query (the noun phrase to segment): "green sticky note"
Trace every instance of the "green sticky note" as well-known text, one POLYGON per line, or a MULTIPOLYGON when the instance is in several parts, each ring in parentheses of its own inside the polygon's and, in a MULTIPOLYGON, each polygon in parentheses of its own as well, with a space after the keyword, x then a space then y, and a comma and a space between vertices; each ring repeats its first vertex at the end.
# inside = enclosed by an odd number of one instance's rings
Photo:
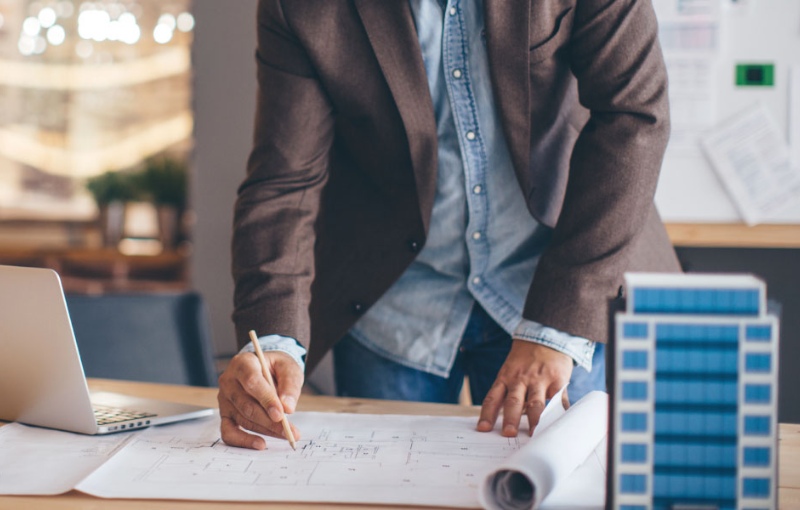
POLYGON ((736 86, 774 86, 774 64, 736 64, 736 86))

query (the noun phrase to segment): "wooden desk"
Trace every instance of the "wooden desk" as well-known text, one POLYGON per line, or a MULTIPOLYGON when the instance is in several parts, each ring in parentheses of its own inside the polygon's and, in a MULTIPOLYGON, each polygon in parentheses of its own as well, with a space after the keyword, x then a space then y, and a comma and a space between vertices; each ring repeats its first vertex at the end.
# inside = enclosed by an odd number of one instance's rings
MULTIPOLYGON (((341 509, 354 507, 360 510, 383 509, 397 509, 397 506, 350 505, 290 503, 249 503, 143 500, 104 500, 73 491, 63 495, 42 497, 32 496, 0 496, 0 509, 53 510, 73 509, 90 510, 133 510, 166 509, 170 510, 253 509, 259 508, 319 510, 323 508, 341 509)), ((452 405, 410 403, 304 395, 300 400, 299 411, 325 411, 358 413, 478 416, 478 408, 452 405)), ((800 425, 781 424, 780 429, 780 470, 779 509, 800 510, 800 425)), ((140 396, 170 400, 209 406, 216 406, 216 389, 103 380, 90 380, 90 386, 93 390, 114 391, 140 396)))
POLYGON ((666 226, 668 234, 673 244, 677 247, 752 248, 800 248, 800 225, 788 224, 764 224, 751 227, 744 224, 731 224, 727 223, 711 224, 679 223, 668 223, 666 226))

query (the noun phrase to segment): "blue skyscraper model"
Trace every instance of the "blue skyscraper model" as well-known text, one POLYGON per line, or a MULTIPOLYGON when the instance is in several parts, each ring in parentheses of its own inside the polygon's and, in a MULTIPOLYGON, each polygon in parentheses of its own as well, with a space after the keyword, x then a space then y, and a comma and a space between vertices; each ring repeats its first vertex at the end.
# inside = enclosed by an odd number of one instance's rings
POLYGON ((609 461, 608 507, 621 510, 670 509, 773 509, 777 507, 777 385, 778 321, 766 311, 766 290, 764 282, 751 275, 678 275, 627 273, 625 310, 615 315, 615 325, 609 461))

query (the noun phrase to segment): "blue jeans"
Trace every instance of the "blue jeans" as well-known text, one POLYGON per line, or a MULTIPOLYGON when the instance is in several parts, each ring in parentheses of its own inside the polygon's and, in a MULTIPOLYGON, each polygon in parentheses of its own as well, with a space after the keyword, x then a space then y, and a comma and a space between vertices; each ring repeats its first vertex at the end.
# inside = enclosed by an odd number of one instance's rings
MULTIPOLYGON (((510 350, 512 339, 476 302, 473 308, 449 377, 445 378, 408 367, 383 357, 366 348, 352 336, 346 335, 333 349, 335 379, 338 396, 446 403, 457 403, 465 375, 468 377, 473 403, 480 404, 491 387, 510 350)), ((592 371, 588 372, 580 367, 574 367, 568 391, 570 401, 574 402, 592 390, 605 390, 605 346, 598 343, 595 348, 592 371)))

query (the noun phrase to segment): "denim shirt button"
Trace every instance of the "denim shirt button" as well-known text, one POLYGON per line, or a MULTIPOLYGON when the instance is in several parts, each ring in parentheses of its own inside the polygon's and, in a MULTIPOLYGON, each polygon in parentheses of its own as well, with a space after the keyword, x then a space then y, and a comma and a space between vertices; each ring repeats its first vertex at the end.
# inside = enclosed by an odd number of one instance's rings
POLYGON ((414 253, 418 253, 420 250, 420 245, 417 241, 412 239, 407 242, 407 245, 410 251, 414 253))

